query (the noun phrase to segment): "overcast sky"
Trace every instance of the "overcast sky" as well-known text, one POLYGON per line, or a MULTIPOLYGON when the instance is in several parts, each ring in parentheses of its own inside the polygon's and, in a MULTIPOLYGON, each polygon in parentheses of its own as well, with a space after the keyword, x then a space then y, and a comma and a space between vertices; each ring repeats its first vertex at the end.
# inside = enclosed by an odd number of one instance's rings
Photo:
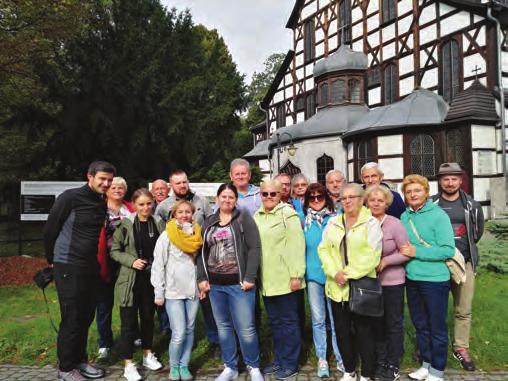
POLYGON ((224 39, 240 72, 247 75, 247 80, 249 80, 254 71, 263 71, 263 62, 269 55, 275 52, 285 52, 292 48, 292 37, 291 30, 284 28, 295 2, 294 0, 161 0, 169 8, 175 7, 179 10, 190 9, 195 23, 200 23, 211 29, 217 29, 224 39))

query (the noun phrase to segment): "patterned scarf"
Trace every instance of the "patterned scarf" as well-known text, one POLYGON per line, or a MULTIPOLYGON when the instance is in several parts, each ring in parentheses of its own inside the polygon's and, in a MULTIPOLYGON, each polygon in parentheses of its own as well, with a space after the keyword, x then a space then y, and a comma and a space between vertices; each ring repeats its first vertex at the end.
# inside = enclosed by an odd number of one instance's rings
POLYGON ((201 229, 198 223, 193 223, 193 234, 188 234, 182 230, 175 219, 171 219, 166 226, 166 231, 169 238, 172 243, 179 249, 185 253, 189 254, 193 254, 199 250, 203 246, 203 241, 201 235, 201 229))
POLYGON ((319 228, 321 229, 322 227, 323 222, 326 216, 330 216, 330 217, 335 215, 335 213, 331 211, 327 208, 323 208, 322 210, 318 211, 316 211, 309 207, 307 210, 307 214, 304 223, 304 231, 306 232, 311 227, 313 220, 317 223, 319 228))

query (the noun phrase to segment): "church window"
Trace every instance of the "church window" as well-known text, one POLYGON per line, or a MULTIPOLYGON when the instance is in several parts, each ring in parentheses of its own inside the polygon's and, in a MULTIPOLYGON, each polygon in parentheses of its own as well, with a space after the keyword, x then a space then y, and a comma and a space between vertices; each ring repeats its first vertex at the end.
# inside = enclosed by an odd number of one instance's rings
POLYGON ((295 102, 295 112, 300 112, 305 110, 305 97, 302 95, 298 96, 297 95, 295 102))
POLYGON ((447 160, 449 162, 456 162, 466 168, 466 138, 464 135, 464 131, 460 128, 456 128, 446 132, 447 160))
POLYGON ((362 166, 368 162, 376 161, 375 152, 374 142, 373 138, 368 140, 364 140, 359 143, 357 149, 357 163, 358 175, 362 166))
POLYGON ((367 86, 370 88, 380 85, 380 70, 378 66, 372 68, 368 71, 367 80, 367 86))
POLYGON ((339 5, 339 26, 340 40, 340 45, 343 40, 345 44, 349 44, 351 41, 351 7, 350 0, 342 0, 339 5))
POLYGON ((394 19, 395 19, 396 15, 396 0, 382 0, 382 22, 385 23, 389 22, 394 19))
POLYGON ((285 173, 290 175, 291 177, 295 175, 296 174, 301 173, 301 172, 300 168, 296 166, 289 160, 283 165, 285 166, 281 167, 279 173, 285 173))
POLYGON ((356 79, 350 79, 349 82, 349 99, 351 103, 360 103, 361 101, 360 81, 356 79))
POLYGON ((442 97, 448 102, 450 102, 460 89, 460 67, 459 46, 457 41, 452 39, 443 45, 441 51, 441 82, 440 84, 442 97))
POLYGON ((304 25, 304 61, 307 62, 313 60, 315 56, 315 35, 313 19, 309 19, 311 20, 306 21, 304 25))
POLYGON ((398 82, 397 75, 397 69, 395 64, 388 64, 385 68, 383 75, 383 82, 384 100, 384 104, 390 104, 394 102, 397 98, 397 86, 398 82))
POLYGON ((321 84, 319 90, 320 88, 320 94, 319 105, 321 106, 325 106, 329 103, 328 90, 328 83, 324 82, 326 83, 321 84))
POLYGON ((334 169, 334 162, 333 158, 330 157, 325 154, 324 155, 318 158, 316 163, 317 165, 317 178, 318 182, 324 185, 327 172, 333 169, 334 169))
POLYGON ((343 80, 336 80, 331 83, 331 103, 341 103, 345 101, 346 95, 345 97, 346 90, 345 81, 343 80))
POLYGON ((280 128, 285 126, 285 114, 284 103, 280 103, 282 104, 277 105, 276 110, 276 122, 277 128, 280 128))
POLYGON ((411 173, 418 174, 428 177, 435 177, 435 147, 434 140, 431 135, 425 134, 418 134, 412 139, 410 144, 411 164, 411 173))
POLYGON ((305 110, 305 114, 306 118, 309 118, 315 114, 316 110, 316 99, 315 92, 310 92, 306 94, 305 103, 306 101, 305 110))

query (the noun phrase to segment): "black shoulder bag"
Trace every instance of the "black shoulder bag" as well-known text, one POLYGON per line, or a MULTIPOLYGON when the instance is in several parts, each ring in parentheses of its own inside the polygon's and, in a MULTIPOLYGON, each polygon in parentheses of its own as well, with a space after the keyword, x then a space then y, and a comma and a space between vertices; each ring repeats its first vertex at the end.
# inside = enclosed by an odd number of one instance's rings
MULTIPOLYGON (((359 279, 352 279, 348 280, 349 284, 349 307, 350 311, 359 315, 374 317, 378 317, 383 316, 384 312, 382 289, 379 279, 366 276, 359 279)), ((343 241, 344 254, 343 258, 346 266, 348 265, 347 248, 347 238, 345 234, 343 241)), ((343 220, 344 228, 346 231, 346 222, 343 214, 343 220)))
POLYGON ((33 278, 33 280, 37 287, 41 289, 42 291, 46 307, 46 311, 49 317, 50 322, 52 327, 54 331, 58 334, 58 330, 51 316, 50 312, 47 298, 45 292, 45 288, 52 282, 54 278, 53 273, 53 267, 46 267, 36 272, 33 278))

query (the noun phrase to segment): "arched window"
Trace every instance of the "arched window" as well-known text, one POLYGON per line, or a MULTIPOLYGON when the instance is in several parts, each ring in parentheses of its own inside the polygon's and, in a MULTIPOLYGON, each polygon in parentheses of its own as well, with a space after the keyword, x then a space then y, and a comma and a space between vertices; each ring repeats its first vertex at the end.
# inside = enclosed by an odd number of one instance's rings
POLYGON ((319 91, 320 95, 319 104, 320 106, 324 106, 328 104, 329 103, 328 90, 328 83, 324 82, 326 83, 321 84, 319 91))
POLYGON ((396 1, 394 0, 382 0, 382 22, 385 23, 395 19, 396 15, 396 1))
POLYGON ((398 82, 397 75, 397 69, 395 64, 388 64, 385 68, 383 75, 383 84, 384 100, 384 104, 390 104, 397 100, 397 86, 398 82))
POLYGON ((447 162, 456 162, 466 168, 466 138, 461 128, 456 128, 451 130, 447 131, 446 135, 447 149, 447 162))
POLYGON ((311 20, 306 21, 304 25, 304 61, 307 62, 315 58, 315 38, 314 23, 313 19, 309 19, 311 20))
POLYGON ((351 103, 360 103, 361 101, 360 81, 356 79, 353 79, 349 80, 349 99, 351 103))
POLYGON ((285 126, 286 119, 285 116, 285 110, 284 103, 282 103, 276 106, 276 124, 277 128, 280 128, 285 126))
POLYGON ((342 0, 339 5, 339 34, 340 32, 339 45, 343 40, 345 44, 349 44, 351 41, 351 7, 350 0, 342 0))
POLYGON ((443 44, 441 51, 441 75, 440 82, 441 93, 444 99, 448 102, 450 102, 460 89, 460 67, 459 46, 457 41, 453 39, 443 44))
POLYGON ((333 158, 330 157, 325 154, 322 154, 324 155, 319 158, 318 158, 316 162, 317 166, 317 178, 318 182, 324 185, 326 180, 326 173, 331 170, 334 169, 334 162, 333 158))
POLYGON ((412 140, 410 144, 411 164, 411 173, 418 174, 428 177, 435 177, 435 147, 434 140, 431 135, 425 134, 417 134, 412 140))
POLYGON ((336 80, 331 83, 331 103, 341 103, 345 101, 345 95, 346 91, 345 82, 344 80, 336 80))
POLYGON ((292 176, 301 172, 300 168, 296 166, 289 160, 283 165, 285 166, 281 167, 279 173, 285 173, 290 175, 291 176, 292 176))
POLYGON ((375 152, 374 142, 371 138, 370 140, 364 140, 359 143, 357 149, 357 164, 358 174, 360 174, 360 170, 363 165, 368 162, 376 161, 375 152))

